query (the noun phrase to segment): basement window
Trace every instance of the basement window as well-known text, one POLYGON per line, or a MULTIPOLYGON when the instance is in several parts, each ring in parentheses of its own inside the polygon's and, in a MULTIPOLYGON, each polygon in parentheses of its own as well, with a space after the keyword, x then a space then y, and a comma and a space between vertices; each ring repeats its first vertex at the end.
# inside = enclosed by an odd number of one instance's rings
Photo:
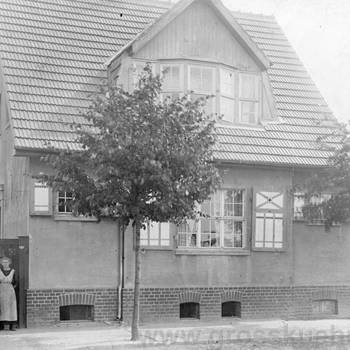
POLYGON ((180 306, 180 319, 199 319, 200 317, 200 304, 195 302, 188 302, 184 303, 181 303, 180 306))
POLYGON ((61 306, 60 309, 60 321, 92 321, 93 319, 93 306, 91 305, 70 305, 66 306, 61 306))
POLYGON ((232 301, 222 302, 222 317, 241 317, 241 304, 240 302, 232 301))
POLYGON ((338 313, 338 304, 337 300, 333 299, 323 299, 319 300, 313 300, 312 305, 312 311, 313 315, 322 316, 328 316, 337 315, 338 313))

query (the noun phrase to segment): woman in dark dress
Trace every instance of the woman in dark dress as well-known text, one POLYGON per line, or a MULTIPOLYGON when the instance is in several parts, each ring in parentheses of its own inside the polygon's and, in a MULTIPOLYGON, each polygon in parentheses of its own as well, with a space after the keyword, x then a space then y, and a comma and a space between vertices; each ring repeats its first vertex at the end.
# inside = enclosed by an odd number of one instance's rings
POLYGON ((0 329, 4 329, 4 325, 9 325, 9 330, 16 330, 15 325, 17 322, 17 312, 16 297, 14 288, 16 284, 15 279, 15 270, 10 267, 11 259, 7 257, 3 257, 0 261, 1 266, 0 267, 0 329))

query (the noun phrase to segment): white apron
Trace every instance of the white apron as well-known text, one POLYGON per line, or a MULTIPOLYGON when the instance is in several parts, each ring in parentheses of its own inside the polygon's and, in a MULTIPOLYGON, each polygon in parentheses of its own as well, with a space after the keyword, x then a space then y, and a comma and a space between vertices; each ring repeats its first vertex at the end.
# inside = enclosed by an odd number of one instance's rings
POLYGON ((12 271, 6 277, 0 269, 0 321, 17 321, 17 311, 16 298, 15 291, 12 285, 12 282, 14 274, 14 270, 10 270, 12 271))

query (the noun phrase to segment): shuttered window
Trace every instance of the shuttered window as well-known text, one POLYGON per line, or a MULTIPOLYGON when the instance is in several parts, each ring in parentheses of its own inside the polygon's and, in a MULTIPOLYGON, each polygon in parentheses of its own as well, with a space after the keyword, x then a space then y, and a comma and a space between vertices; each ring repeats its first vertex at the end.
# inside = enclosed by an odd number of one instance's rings
POLYGON ((281 249, 283 246, 284 208, 284 196, 282 192, 269 192, 261 191, 256 193, 255 226, 255 248, 281 249))
POLYGON ((30 211, 31 215, 52 215, 52 192, 50 187, 43 183, 33 180, 32 185, 32 195, 31 206, 30 211))

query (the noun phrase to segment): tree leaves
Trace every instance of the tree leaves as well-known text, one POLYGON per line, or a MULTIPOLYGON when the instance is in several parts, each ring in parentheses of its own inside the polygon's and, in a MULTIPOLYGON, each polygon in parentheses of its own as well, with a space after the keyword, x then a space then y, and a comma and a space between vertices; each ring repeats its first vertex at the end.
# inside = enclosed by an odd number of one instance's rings
POLYGON ((119 87, 107 85, 101 87, 98 93, 94 96, 90 107, 84 115, 87 122, 83 125, 76 125, 76 130, 81 147, 81 151, 67 151, 46 156, 44 160, 51 164, 55 171, 54 175, 45 177, 46 181, 57 189, 73 191, 74 195, 73 206, 77 214, 101 216, 109 216, 122 219, 126 222, 137 220, 167 221, 180 222, 186 217, 193 217, 195 210, 195 204, 204 201, 220 182, 219 174, 213 163, 213 147, 215 143, 214 120, 203 113, 204 99, 192 101, 186 96, 177 99, 161 98, 161 80, 153 75, 150 67, 146 66, 136 89, 131 93, 119 87))
POLYGON ((326 230, 336 223, 344 223, 349 219, 350 215, 350 143, 344 130, 344 137, 342 147, 334 153, 334 154, 329 160, 329 167, 315 171, 311 177, 306 181, 307 194, 307 198, 309 198, 315 193, 330 193, 329 199, 325 200, 320 203, 314 204, 307 200, 307 202, 303 209, 304 217, 309 221, 317 220, 321 215, 324 222, 326 230))

